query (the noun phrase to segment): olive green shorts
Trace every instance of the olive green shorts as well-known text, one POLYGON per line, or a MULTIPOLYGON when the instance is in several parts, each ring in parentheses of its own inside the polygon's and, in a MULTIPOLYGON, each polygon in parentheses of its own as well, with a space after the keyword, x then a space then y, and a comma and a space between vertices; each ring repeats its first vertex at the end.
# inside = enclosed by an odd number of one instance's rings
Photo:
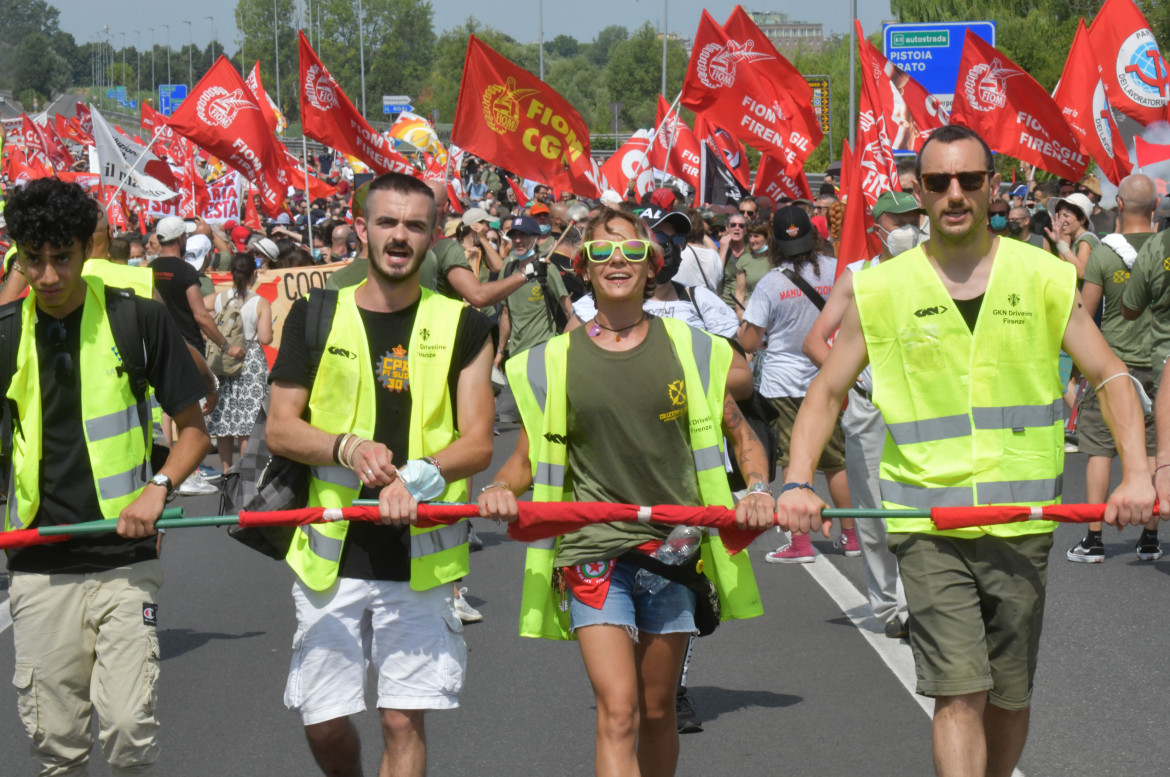
POLYGON ((897 557, 909 613, 909 639, 915 661, 918 693, 929 697, 955 696, 988 691, 988 702, 1006 710, 1020 710, 1029 707, 1043 621, 1048 557, 1054 540, 1051 533, 1004 538, 987 535, 971 539, 916 533, 888 535, 888 547, 897 557))
MULTIPOLYGON (((766 399, 779 414, 772 424, 779 437, 779 446, 778 465, 782 468, 787 468, 789 464, 789 455, 791 447, 791 436, 797 415, 804 397, 775 397, 766 399)), ((817 467, 818 471, 831 472, 845 469, 845 456, 844 435, 838 416, 831 436, 820 456, 817 467)))
MULTIPOLYGON (((1099 399, 1095 391, 1090 387, 1081 401, 1077 417, 1078 450, 1090 456, 1114 457, 1118 454, 1113 436, 1104 420, 1099 399)), ((1155 378, 1153 370, 1137 367, 1129 367, 1128 372, 1137 379, 1152 399, 1155 394, 1155 378)), ((1146 450, 1148 456, 1155 456, 1156 438, 1154 416, 1152 412, 1145 414, 1146 450)))

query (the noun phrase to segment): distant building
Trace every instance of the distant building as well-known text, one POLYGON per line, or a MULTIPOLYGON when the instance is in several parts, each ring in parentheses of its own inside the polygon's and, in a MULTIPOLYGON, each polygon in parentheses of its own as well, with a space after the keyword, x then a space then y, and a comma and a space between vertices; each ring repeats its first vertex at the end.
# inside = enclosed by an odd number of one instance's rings
POLYGON ((780 52, 793 51, 802 48, 814 51, 819 50, 823 47, 825 40, 822 24, 790 20, 788 14, 780 12, 756 12, 747 13, 780 52))

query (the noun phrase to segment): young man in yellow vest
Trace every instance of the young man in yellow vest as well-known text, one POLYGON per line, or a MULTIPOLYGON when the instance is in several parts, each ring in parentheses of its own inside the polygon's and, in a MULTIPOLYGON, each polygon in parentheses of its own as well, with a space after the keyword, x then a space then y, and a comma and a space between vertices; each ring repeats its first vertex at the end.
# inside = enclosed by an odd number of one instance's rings
POLYGON ((28 298, 0 310, 20 320, 20 335, 8 397, 15 405, 13 472, 5 531, 117 518, 117 534, 92 535, 8 552, 19 709, 44 774, 85 774, 92 744, 91 719, 96 709, 103 751, 115 776, 154 774, 159 756, 156 683, 159 675, 158 592, 163 582, 154 525, 171 491, 196 467, 210 443, 198 402, 207 390, 164 306, 149 299, 130 297, 116 300, 134 306, 150 386, 180 429, 166 462, 152 472, 150 422, 142 424, 137 399, 125 374, 107 307, 106 287, 99 278, 82 275, 100 208, 75 184, 41 178, 11 196, 4 213, 19 250, 18 260, 31 288, 28 298))
MULTIPOLYGON (((1077 295, 1075 269, 1022 243, 996 237, 987 230, 989 201, 1001 182, 987 144, 970 129, 953 124, 932 134, 920 151, 918 172, 932 237, 923 245, 854 276, 854 297, 826 363, 810 387, 793 432, 791 462, 777 510, 793 525, 822 526, 821 501, 807 484, 845 398, 864 366, 873 366, 873 402, 888 427, 878 479, 885 508, 1005 504, 1046 505, 1060 502, 1063 464, 1063 408, 1057 356, 1062 345, 1098 390, 1105 419, 1116 439, 1123 469, 1122 483, 1110 496, 1104 520, 1120 526, 1151 521, 1154 492, 1146 459, 1140 407, 1123 363, 1112 353, 1077 295)), ((940 533, 929 519, 889 519, 889 545, 897 555, 906 594, 919 693, 936 698, 933 732, 935 771, 945 777, 1009 777, 1024 747, 1043 613, 1047 565, 1054 524, 1042 520, 940 533)))
POLYGON ((419 267, 438 235, 435 198, 425 184, 409 176, 389 173, 374 180, 355 228, 370 250, 367 281, 341 290, 319 365, 314 365, 304 336, 309 300, 299 300, 290 310, 273 370, 267 440, 272 452, 312 465, 309 505, 344 508, 360 497, 380 499, 382 524, 340 522, 301 528, 294 536, 286 559, 298 577, 293 589, 299 626, 284 703, 301 714, 312 753, 325 774, 361 775, 360 742, 348 716, 363 711, 367 663, 377 669, 379 707, 385 744, 380 775, 419 777, 425 773, 424 710, 456 708, 463 681, 466 652, 461 623, 452 606, 452 582, 468 574, 468 522, 432 529, 415 528, 418 500, 467 501, 467 478, 489 466, 492 448, 493 396, 490 383, 494 325, 479 312, 420 286, 419 267))

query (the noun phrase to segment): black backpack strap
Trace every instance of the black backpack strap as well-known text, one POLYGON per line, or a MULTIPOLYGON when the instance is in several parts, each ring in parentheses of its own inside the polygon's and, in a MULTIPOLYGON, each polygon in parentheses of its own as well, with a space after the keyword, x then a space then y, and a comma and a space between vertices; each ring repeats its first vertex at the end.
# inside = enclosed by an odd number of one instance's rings
POLYGON ((819 310, 823 310, 825 303, 825 299, 798 274, 791 269, 787 268, 780 268, 781 272, 796 286, 798 287, 819 310))
POLYGON ((339 290, 319 288, 314 290, 308 297, 308 307, 305 323, 305 340, 310 353, 311 362, 310 379, 315 380, 317 369, 323 355, 336 311, 339 290))
POLYGON ((117 350, 123 363, 117 370, 119 376, 125 375, 135 399, 139 424, 143 431, 145 448, 144 475, 149 464, 152 447, 152 417, 148 394, 149 386, 145 346, 138 320, 136 296, 133 290, 106 286, 105 290, 107 315, 117 350))
POLYGON ((12 431, 21 434, 19 418, 15 402, 5 398, 16 370, 21 327, 21 312, 23 300, 17 300, 0 307, 0 398, 2 406, 2 419, 0 423, 3 439, 3 452, 6 457, 10 451, 12 431))

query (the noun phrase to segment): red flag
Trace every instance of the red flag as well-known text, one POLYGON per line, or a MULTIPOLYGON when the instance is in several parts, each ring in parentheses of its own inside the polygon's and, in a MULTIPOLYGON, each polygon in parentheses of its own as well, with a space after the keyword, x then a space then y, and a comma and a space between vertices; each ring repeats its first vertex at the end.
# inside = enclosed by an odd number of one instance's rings
POLYGON ((76 143, 89 146, 95 145, 92 137, 86 136, 75 123, 67 119, 61 114, 55 114, 54 121, 56 130, 59 137, 66 138, 76 143))
POLYGON ((22 145, 13 144, 4 152, 6 176, 12 184, 22 184, 38 178, 52 177, 54 173, 38 159, 30 159, 22 145))
POLYGON ((516 198, 518 207, 523 208, 529 201, 529 199, 524 192, 522 187, 518 185, 514 178, 508 177, 506 179, 516 198))
POLYGON ((263 88, 261 78, 259 61, 257 60, 245 81, 258 101, 263 101, 261 107, 265 120, 273 134, 277 133, 278 127, 277 113, 278 109, 263 88), (268 110, 264 110, 267 106, 268 110))
POLYGON ((88 106, 81 102, 75 102, 75 118, 80 128, 84 133, 92 138, 93 132, 92 120, 88 106))
POLYGON ((118 191, 115 197, 117 187, 102 185, 103 195, 102 200, 107 212, 109 223, 124 232, 128 227, 129 223, 126 210, 125 191, 118 191))
POLYGON ((836 276, 839 277, 845 266, 854 261, 870 259, 881 252, 881 241, 874 231, 875 223, 863 193, 863 173, 860 157, 852 152, 846 141, 843 148, 841 174, 843 199, 846 206, 841 235, 836 250, 837 263, 836 276))
POLYGON ((746 15, 733 13, 729 22, 735 30, 722 28, 704 10, 695 40, 683 87, 681 103, 760 151, 784 160, 790 170, 807 158, 821 138, 819 126, 794 128, 795 118, 811 108, 811 90, 804 79, 779 54, 746 15))
POLYGON ((608 187, 624 196, 632 181, 639 199, 654 187, 653 171, 647 159, 647 151, 649 143, 649 134, 644 130, 639 130, 601 166, 601 173, 608 187))
POLYGON ((39 120, 34 120, 34 124, 41 135, 43 144, 50 158, 60 169, 69 170, 76 161, 65 145, 55 128, 54 123, 49 121, 48 116, 41 116, 39 120))
POLYGON ((753 195, 769 197, 778 202, 781 198, 813 200, 809 184, 803 170, 794 178, 787 175, 784 161, 765 155, 760 160, 752 190, 753 195))
MULTIPOLYGON (((310 200, 330 197, 338 193, 338 189, 310 173, 307 177, 309 189, 308 193, 310 200)), ((304 191, 306 174, 304 167, 297 158, 286 150, 285 156, 290 172, 290 185, 300 191, 304 191)))
POLYGON ((281 211, 287 190, 288 178, 281 151, 263 119, 263 111, 231 62, 222 56, 194 88, 168 121, 170 127, 221 159, 257 186, 260 192, 265 213, 274 216, 281 211))
POLYGON ((722 159, 725 165, 745 192, 750 188, 750 165, 741 143, 733 137, 729 131, 717 125, 705 114, 696 114, 694 135, 700 143, 704 143, 722 159))
POLYGON ((459 193, 451 181, 447 181, 445 185, 448 196, 448 204, 449 208, 454 215, 462 215, 463 211, 462 202, 460 198, 459 193))
POLYGON ((1134 136, 1135 144, 1136 164, 1138 168, 1142 168, 1164 162, 1170 161, 1170 144, 1157 144, 1146 141, 1139 136, 1134 136))
POLYGON ((262 223, 255 204, 257 193, 255 186, 250 186, 245 196, 245 211, 244 224, 254 230, 258 230, 262 229, 262 223))
POLYGON ((1160 120, 1167 120, 1170 115, 1170 74, 1146 19, 1132 0, 1106 0, 1089 29, 1089 38, 1097 59, 1100 75, 1109 101, 1120 111, 1144 126, 1160 120))
POLYGON ((672 111, 664 98, 659 94, 655 125, 657 129, 649 153, 649 161, 652 166, 684 181, 692 187, 698 188, 701 165, 700 146, 694 134, 677 113, 672 111))
POLYGON ((862 191, 870 208, 884 191, 899 189, 897 169, 891 140, 887 132, 886 113, 879 85, 874 74, 874 64, 865 48, 873 49, 864 37, 859 21, 856 26, 861 66, 859 73, 862 88, 858 115, 860 148, 856 151, 862 172, 862 191))
POLYGON ((1002 53, 968 29, 965 39, 951 116, 952 122, 966 126, 978 132, 993 150, 1010 155, 1067 179, 1078 180, 1083 176, 1088 163, 1077 139, 1064 120, 1060 109, 1042 86, 1002 53))
POLYGON ((485 160, 528 178, 591 198, 599 196, 600 172, 590 156, 589 129, 578 113, 566 100, 540 79, 495 52, 475 36, 470 35, 452 134, 452 142, 485 160))
POLYGON ((802 164, 821 141, 823 137, 820 121, 812 105, 813 90, 797 68, 777 51, 769 38, 761 31, 742 6, 737 5, 722 28, 731 37, 739 41, 750 40, 755 41, 757 49, 772 56, 775 60, 762 60, 751 64, 761 80, 768 84, 772 95, 783 110, 780 118, 786 123, 789 134, 787 145, 795 156, 795 161, 788 161, 788 173, 795 174, 796 160, 802 164))
POLYGON ((406 159, 394 151, 389 140, 372 128, 341 89, 313 50, 304 34, 300 32, 300 102, 303 130, 307 136, 357 159, 378 173, 395 172, 417 176, 418 172, 406 159))
POLYGON ((26 158, 29 164, 45 168, 51 171, 53 170, 53 164, 46 148, 44 139, 36 125, 26 114, 21 114, 20 142, 24 148, 26 158))
POLYGON ((1105 92, 1087 30, 1082 19, 1079 24, 1060 80, 1052 97, 1062 111, 1067 123, 1080 142, 1081 149, 1096 161, 1104 176, 1116 185, 1132 171, 1127 149, 1114 120, 1111 106, 1105 92))
POLYGON ((860 54, 858 72, 864 83, 870 79, 876 87, 875 96, 885 118, 885 130, 889 137, 891 148, 896 151, 917 151, 932 131, 951 122, 949 115, 936 98, 916 81, 882 55, 863 35, 861 25, 857 21, 856 28, 860 54))

